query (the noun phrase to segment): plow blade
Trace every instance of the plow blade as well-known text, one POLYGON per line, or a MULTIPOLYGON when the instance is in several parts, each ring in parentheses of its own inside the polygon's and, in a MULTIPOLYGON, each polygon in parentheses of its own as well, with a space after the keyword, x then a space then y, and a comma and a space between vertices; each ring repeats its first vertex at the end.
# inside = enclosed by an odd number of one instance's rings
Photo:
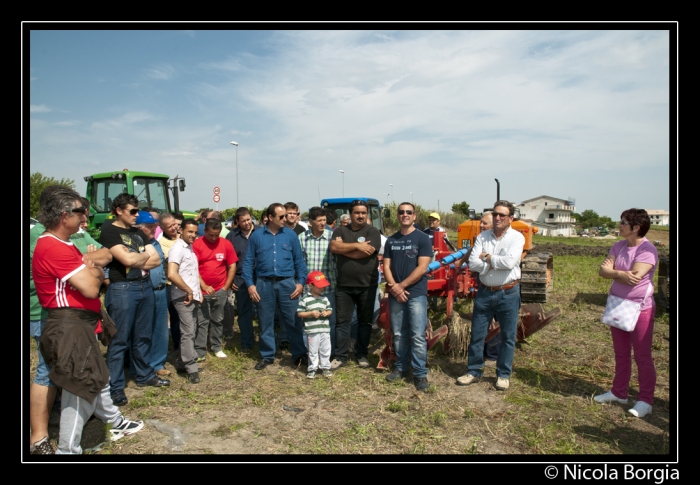
POLYGON ((521 306, 520 313, 520 318, 517 333, 517 341, 521 342, 550 323, 554 319, 561 314, 560 308, 556 308, 545 313, 544 310, 540 304, 532 303, 534 304, 525 304, 521 306))

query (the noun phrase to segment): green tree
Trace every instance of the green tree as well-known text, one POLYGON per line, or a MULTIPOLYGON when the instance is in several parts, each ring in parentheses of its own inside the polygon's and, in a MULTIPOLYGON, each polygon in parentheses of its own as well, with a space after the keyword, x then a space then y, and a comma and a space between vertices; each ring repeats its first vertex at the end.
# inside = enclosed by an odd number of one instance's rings
POLYGON ((600 226, 600 217, 595 211, 591 210, 584 210, 577 219, 577 223, 581 225, 583 228, 587 228, 596 227, 600 226))
POLYGON ((61 185, 69 187, 75 190, 75 181, 68 179, 63 179, 57 180, 52 177, 47 177, 38 172, 36 172, 30 175, 30 216, 35 217, 38 213, 40 209, 40 205, 39 202, 41 194, 45 188, 51 185, 61 185))
POLYGON ((463 202, 453 204, 451 208, 452 212, 461 214, 465 216, 468 216, 469 206, 469 204, 464 201, 461 201, 463 202))

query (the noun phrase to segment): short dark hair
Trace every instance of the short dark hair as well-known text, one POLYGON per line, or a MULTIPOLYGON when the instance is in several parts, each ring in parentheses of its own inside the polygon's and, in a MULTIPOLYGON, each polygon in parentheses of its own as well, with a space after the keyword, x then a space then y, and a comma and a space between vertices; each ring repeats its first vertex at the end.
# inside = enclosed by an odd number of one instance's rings
POLYGON ((293 202, 288 202, 284 204, 284 208, 287 210, 295 210, 295 211, 299 210, 299 208, 297 204, 293 202))
POLYGON ((207 220, 211 218, 217 219, 220 221, 222 221, 222 213, 219 211, 213 210, 208 212, 207 220))
POLYGON ((320 217, 327 217, 326 212, 326 210, 321 207, 317 206, 313 207, 309 210, 309 220, 315 220, 320 217))
POLYGON ((286 209, 286 207, 280 203, 273 203, 268 206, 268 207, 265 213, 266 216, 267 214, 268 219, 271 217, 275 215, 276 209, 281 207, 286 209))
POLYGON ((222 229, 222 225, 220 220, 216 218, 210 217, 212 218, 207 218, 207 222, 206 220, 204 231, 211 230, 219 231, 222 229))
POLYGON ((397 208, 403 205, 410 205, 412 208, 415 214, 415 207, 413 203, 409 202, 401 202, 397 207, 397 208))
POLYGON ((349 208, 349 212, 352 213, 354 207, 362 205, 363 206, 369 211, 369 207, 367 202, 357 199, 359 200, 353 200, 350 204, 349 208))
POLYGON ((180 220, 184 222, 185 218, 183 213, 178 211, 178 212, 171 213, 175 219, 180 220))
POLYGON ((493 210, 494 210, 494 212, 496 207, 503 207, 507 208, 509 212, 509 216, 513 216, 515 211, 515 207, 512 203, 507 201, 508 200, 498 200, 494 205, 493 210))
POLYGON ((337 214, 335 210, 327 209, 326 210, 326 217, 327 221, 326 221, 328 225, 332 225, 337 219, 337 214))
POLYGON ((138 197, 127 193, 121 193, 113 199, 112 206, 112 214, 117 215, 116 209, 118 208, 124 210, 128 205, 132 205, 137 208, 139 203, 138 197))
POLYGON ((245 207, 240 207, 236 210, 235 215, 235 219, 237 220, 247 215, 251 215, 250 210, 245 207))
POLYGON ((47 187, 42 193, 40 197, 41 206, 37 219, 44 225, 46 229, 51 229, 55 228, 60 224, 63 213, 71 213, 72 209, 76 207, 76 202, 80 201, 81 197, 76 191, 66 186, 57 185, 47 187))
POLYGON ((187 225, 194 225, 198 227, 198 224, 196 220, 192 218, 187 218, 189 219, 185 219, 181 225, 181 228, 184 230, 187 225))
POLYGON ((623 211, 621 215, 621 220, 629 222, 631 230, 637 224, 640 228, 637 234, 640 237, 644 237, 649 230, 650 226, 650 218, 648 214, 645 209, 639 209, 634 208, 623 211))

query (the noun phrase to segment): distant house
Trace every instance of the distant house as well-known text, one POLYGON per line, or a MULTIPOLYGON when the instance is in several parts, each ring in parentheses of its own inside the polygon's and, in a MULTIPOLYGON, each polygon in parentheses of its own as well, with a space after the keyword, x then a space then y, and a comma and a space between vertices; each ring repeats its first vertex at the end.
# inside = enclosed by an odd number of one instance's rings
POLYGON ((659 210, 655 210, 645 209, 649 215, 650 219, 652 225, 657 225, 668 226, 669 224, 670 213, 667 211, 659 210))
POLYGON ((539 229, 538 233, 542 235, 553 236, 576 236, 575 224, 576 220, 572 217, 572 213, 575 212, 575 201, 567 199, 562 199, 543 195, 538 197, 526 200, 517 206, 520 212, 521 220, 531 224, 539 229))

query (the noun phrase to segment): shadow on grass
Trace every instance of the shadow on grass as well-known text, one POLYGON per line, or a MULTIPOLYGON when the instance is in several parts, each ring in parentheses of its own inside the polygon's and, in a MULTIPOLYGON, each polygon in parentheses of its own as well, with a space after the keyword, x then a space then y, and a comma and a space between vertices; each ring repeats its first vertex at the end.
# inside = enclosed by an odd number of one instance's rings
MULTIPOLYGON (((589 426, 575 426, 572 428, 575 433, 592 441, 597 441, 603 444, 609 445, 614 443, 623 455, 635 455, 639 454, 648 455, 670 456, 669 443, 667 433, 655 434, 649 432, 628 427, 617 426, 607 431, 595 426, 589 426)), ((647 416, 644 420, 650 420, 647 416)))
POLYGON ((607 302, 607 294, 601 293, 578 293, 574 299, 573 299, 572 303, 580 305, 583 304, 588 304, 600 306, 605 307, 607 302))

